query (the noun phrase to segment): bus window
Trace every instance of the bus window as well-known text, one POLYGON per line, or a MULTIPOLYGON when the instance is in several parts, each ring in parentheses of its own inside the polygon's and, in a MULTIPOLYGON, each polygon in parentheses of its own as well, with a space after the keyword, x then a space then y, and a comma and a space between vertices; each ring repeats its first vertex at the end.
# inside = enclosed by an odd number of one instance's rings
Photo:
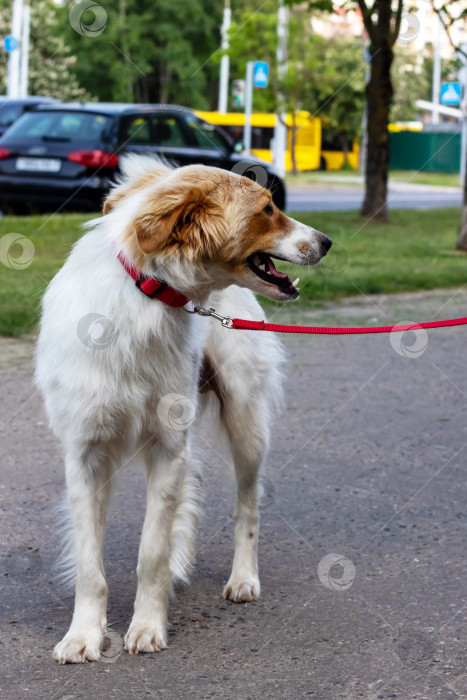
MULTIPOLYGON (((271 147, 271 141, 274 135, 274 129, 269 127, 264 127, 252 126, 251 131, 251 150, 269 150, 271 147)), ((244 135, 244 130, 243 126, 233 125, 222 125, 222 129, 228 133, 235 142, 243 141, 244 135)))
POLYGON ((330 134, 323 129, 322 136, 322 147, 321 147, 323 151, 334 151, 332 152, 343 151, 342 142, 337 136, 330 134))
POLYGON ((269 150, 271 147, 271 141, 274 136, 274 129, 270 127, 258 127, 254 126, 256 127, 252 127, 251 146, 252 149, 261 150, 269 150))

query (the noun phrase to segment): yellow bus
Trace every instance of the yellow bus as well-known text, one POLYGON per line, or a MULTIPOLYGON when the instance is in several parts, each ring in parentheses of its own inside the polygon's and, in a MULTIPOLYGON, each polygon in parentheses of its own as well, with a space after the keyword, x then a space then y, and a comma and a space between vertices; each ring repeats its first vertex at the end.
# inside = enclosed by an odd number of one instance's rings
MULTIPOLYGON (((320 170, 338 170, 344 165, 345 157, 340 144, 326 138, 326 131, 322 127, 322 120, 316 117, 312 117, 308 111, 300 111, 295 116, 295 121, 297 128, 295 150, 297 171, 320 170)), ((251 117, 252 130, 251 139, 251 152, 258 157, 268 162, 272 162, 273 156, 271 145, 277 118, 276 114, 262 113, 253 113, 251 117)), ((227 113, 195 111, 197 115, 209 122, 220 126, 237 142, 242 141, 245 118, 244 113, 227 113)), ((291 114, 287 114, 286 119, 287 131, 286 170, 290 172, 292 168, 292 156, 291 151, 293 118, 291 114)), ((352 168, 357 169, 359 156, 358 143, 355 141, 348 153, 348 163, 352 168)))
MULTIPOLYGON (((341 170, 345 164, 346 158, 340 142, 335 138, 328 138, 325 128, 322 131, 321 157, 320 170, 341 170)), ((352 144, 347 153, 347 165, 356 171, 359 167, 359 145, 356 139, 352 144)))
POLYGON ((423 131, 423 123, 418 121, 409 121, 405 122, 396 122, 388 124, 388 129, 390 133, 395 133, 403 131, 413 131, 418 132, 423 131))
MULTIPOLYGON (((297 128, 295 152, 298 170, 312 170, 320 167, 321 120, 317 118, 310 118, 309 112, 300 112, 295 116, 297 128)), ((253 113, 251 117, 252 132, 251 137, 251 152, 258 157, 268 162, 272 162, 273 156, 271 145, 277 118, 276 114, 262 113, 253 113)), ((206 112, 196 111, 197 115, 209 122, 220 126, 236 141, 242 141, 245 118, 244 113, 231 113, 221 114, 217 112, 206 112)), ((292 115, 286 115, 287 135, 286 166, 287 171, 292 170, 291 142, 292 134, 292 115)))

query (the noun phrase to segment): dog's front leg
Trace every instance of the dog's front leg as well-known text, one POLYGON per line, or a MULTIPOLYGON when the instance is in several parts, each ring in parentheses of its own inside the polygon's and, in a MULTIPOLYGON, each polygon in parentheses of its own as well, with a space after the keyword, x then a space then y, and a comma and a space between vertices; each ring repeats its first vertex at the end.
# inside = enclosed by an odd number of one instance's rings
POLYGON ((103 452, 97 454, 91 447, 82 457, 69 451, 65 458, 68 496, 72 516, 74 535, 74 550, 76 562, 76 585, 74 613, 70 629, 60 643, 54 648, 54 658, 61 663, 77 663, 99 659, 101 642, 106 629, 107 586, 105 578, 102 554, 106 514, 111 477, 111 466, 103 452))
POLYGON ((161 446, 149 448, 146 452, 147 480, 147 509, 142 533, 137 570, 138 584, 133 618, 125 639, 125 645, 130 654, 159 651, 167 647, 167 613, 171 582, 170 559, 172 526, 180 489, 189 462, 189 453, 187 445, 177 448, 165 448, 161 446))

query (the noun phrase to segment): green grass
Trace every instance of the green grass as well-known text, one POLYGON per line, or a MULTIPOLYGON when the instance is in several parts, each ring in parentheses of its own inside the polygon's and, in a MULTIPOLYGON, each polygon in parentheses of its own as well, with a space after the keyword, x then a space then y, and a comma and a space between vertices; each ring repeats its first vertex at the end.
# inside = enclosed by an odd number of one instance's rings
POLYGON ((302 184, 313 184, 322 183, 320 184, 332 183, 337 178, 339 184, 359 186, 360 182, 354 182, 355 178, 359 178, 363 181, 362 174, 358 171, 353 170, 349 171, 345 170, 346 171, 306 171, 298 173, 297 175, 287 174, 285 178, 287 185, 302 184), (344 179, 349 180, 349 182, 345 182, 344 179))
MULTIPOLYGON (((0 335, 16 336, 34 331, 38 320, 41 297, 48 283, 63 263, 73 244, 81 235, 80 225, 90 217, 89 215, 68 214, 55 216, 5 217, 0 220, 0 251, 4 263, 4 252, 2 248, 2 236, 9 233, 23 234, 34 243, 35 253, 32 263, 24 269, 11 269, 0 263, 0 335)), ((22 253, 19 245, 13 245, 9 252, 13 259, 22 253)))
MULTIPOLYGON (((467 282, 467 255, 455 252, 456 234, 461 213, 458 209, 441 209, 425 211, 395 210, 390 213, 390 223, 386 225, 365 222, 356 212, 316 213, 300 214, 296 218, 328 234, 333 240, 333 246, 327 257, 315 268, 301 268, 300 273, 300 289, 302 302, 307 303, 318 300, 335 299, 360 293, 370 294, 417 291, 459 286, 467 282)), ((297 268, 288 265, 288 273, 295 275, 297 268)))
MULTIPOLYGON (((389 225, 367 224, 355 213, 338 212, 328 213, 296 214, 296 218, 328 234, 334 240, 333 248, 321 264, 313 268, 299 268, 279 263, 281 269, 287 268, 292 278, 300 276, 301 304, 308 305, 358 294, 393 293, 455 287, 467 283, 467 257, 454 251, 460 213, 458 209, 422 211, 395 210, 390 213, 389 225)), ((63 262, 73 243, 80 235, 79 225, 90 216, 73 214, 56 216, 6 217, 0 220, 0 247, 2 235, 13 232, 28 236, 34 244, 36 253, 30 266, 22 270, 13 270, 0 263, 0 334, 14 336, 34 332, 38 317, 40 298, 48 282, 63 262)), ((15 254, 14 245, 10 251, 12 256, 20 252, 19 246, 15 254)))
POLYGON ((390 171, 389 176, 390 180, 413 184, 420 184, 451 187, 460 187, 459 174, 457 173, 436 173, 409 171, 390 171))
MULTIPOLYGON (((287 185, 300 184, 329 184, 351 186, 363 186, 363 176, 359 171, 351 170, 341 171, 311 171, 299 173, 297 176, 287 175, 286 179, 287 185), (360 183, 355 181, 356 178, 360 178, 360 183)), ((454 173, 431 173, 412 171, 390 171, 389 176, 390 180, 401 183, 414 184, 420 184, 451 187, 459 187, 459 175, 454 173)))

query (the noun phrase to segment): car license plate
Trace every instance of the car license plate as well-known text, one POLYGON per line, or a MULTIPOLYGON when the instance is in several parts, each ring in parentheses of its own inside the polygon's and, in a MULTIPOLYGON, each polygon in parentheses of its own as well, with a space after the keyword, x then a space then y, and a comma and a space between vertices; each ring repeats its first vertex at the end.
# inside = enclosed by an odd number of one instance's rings
POLYGON ((61 167, 61 162, 59 159, 39 158, 23 158, 21 157, 16 159, 16 170, 21 171, 56 173, 60 171, 61 167))

